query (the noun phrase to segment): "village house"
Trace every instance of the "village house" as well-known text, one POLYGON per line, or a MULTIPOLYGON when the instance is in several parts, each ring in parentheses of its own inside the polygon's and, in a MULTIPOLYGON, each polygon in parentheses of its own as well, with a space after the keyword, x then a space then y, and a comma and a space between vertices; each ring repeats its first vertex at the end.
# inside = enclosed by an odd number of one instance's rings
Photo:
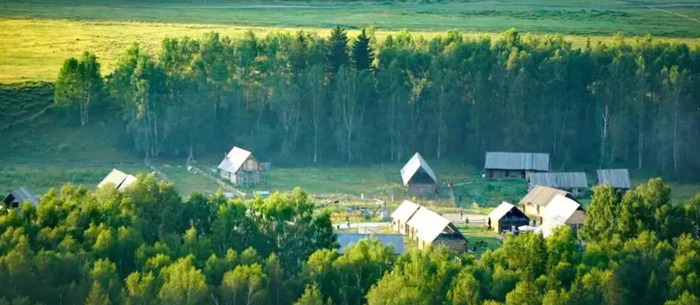
POLYGON ((394 231, 398 232, 406 236, 409 232, 409 229, 407 225, 408 222, 411 218, 421 207, 415 203, 407 200, 404 200, 402 204, 390 215, 391 227, 394 231))
POLYGON ((468 248, 468 241, 452 222, 440 215, 421 206, 408 222, 409 232, 409 237, 417 243, 419 249, 424 249, 432 245, 443 245, 458 252, 466 252, 468 248))
POLYGON ((551 173, 531 173, 529 179, 529 185, 528 190, 532 190, 537 185, 565 190, 572 194, 575 198, 585 193, 588 186, 586 174, 583 172, 553 172, 551 173))
POLYGON ((21 187, 10 192, 2 201, 6 205, 9 207, 17 208, 20 204, 24 202, 28 202, 34 206, 38 206, 40 200, 25 187, 21 187))
POLYGON ((234 184, 239 185, 252 185, 260 183, 262 179, 262 174, 264 168, 253 155, 250 151, 234 146, 231 151, 227 154, 218 166, 220 172, 220 176, 234 184))
POLYGON ((385 246, 391 245, 393 249, 395 255, 402 255, 405 251, 403 235, 401 234, 371 234, 349 233, 337 233, 338 241, 339 245, 340 243, 339 253, 344 253, 347 247, 352 244, 357 244, 360 240, 364 239, 373 238, 378 240, 385 246))
POLYGON ((549 154, 545 153, 525 153, 503 152, 487 152, 485 160, 484 173, 486 178, 514 178, 525 179, 529 178, 530 173, 539 172, 548 172, 550 168, 549 161, 549 154))
POLYGON ((630 189, 631 189, 631 185, 629 171, 626 169, 598 169, 597 172, 597 184, 599 185, 608 184, 616 190, 621 190, 619 191, 625 192, 630 189))
POLYGON ((524 225, 528 225, 530 220, 522 211, 515 206, 509 203, 504 201, 487 216, 487 225, 496 232, 501 233, 505 231, 514 232, 518 230, 517 228, 524 225))
POLYGON ((562 190, 538 185, 531 189, 526 196, 522 198, 519 204, 525 215, 531 219, 531 225, 536 226, 542 224, 543 219, 542 215, 547 207, 556 195, 564 196, 575 201, 575 199, 569 192, 562 190))
POLYGON ((117 190, 122 191, 135 182, 137 179, 135 176, 125 173, 117 169, 113 169, 96 187, 101 188, 109 184, 113 184, 117 190))
POLYGON ((408 161, 400 171, 400 172, 404 187, 406 187, 410 196, 419 196, 432 195, 437 193, 437 179, 432 169, 422 157, 419 153, 415 153, 413 157, 408 161))
POLYGON ((567 225, 571 228, 573 233, 577 234, 578 230, 583 227, 585 219, 585 211, 581 205, 573 199, 562 195, 555 195, 542 213, 543 222, 535 231, 536 233, 540 233, 546 238, 552 234, 557 227, 567 225))

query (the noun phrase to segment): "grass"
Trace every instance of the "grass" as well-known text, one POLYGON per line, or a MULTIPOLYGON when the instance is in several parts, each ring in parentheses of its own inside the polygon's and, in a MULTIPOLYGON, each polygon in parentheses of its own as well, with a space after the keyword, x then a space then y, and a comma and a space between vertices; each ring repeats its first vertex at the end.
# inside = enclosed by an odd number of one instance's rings
POLYGON ((457 225, 458 228, 462 234, 466 237, 469 242, 470 247, 474 247, 477 243, 482 242, 486 242, 486 245, 477 246, 476 250, 476 254, 479 255, 483 254, 487 249, 494 249, 498 248, 502 245, 503 241, 501 236, 497 233, 491 230, 487 230, 487 228, 483 226, 473 225, 457 225))
POLYGON ((373 27, 376 38, 381 41, 388 35, 406 29, 428 38, 441 34, 450 29, 458 29, 470 36, 499 33, 511 27, 538 35, 560 32, 577 47, 583 46, 589 37, 593 43, 611 40, 611 34, 619 32, 629 35, 653 35, 677 42, 696 43, 700 34, 700 23, 674 14, 679 14, 693 18, 700 18, 700 10, 696 7, 664 8, 667 12, 651 10, 639 5, 630 6, 623 3, 611 3, 599 1, 575 1, 565 4, 548 0, 524 3, 513 1, 477 1, 465 3, 425 4, 317 4, 294 7, 284 6, 246 6, 242 4, 139 4, 115 2, 111 4, 88 3, 67 5, 56 2, 0 2, 0 83, 31 81, 54 81, 63 61, 70 57, 78 57, 85 49, 95 53, 102 64, 104 74, 111 72, 127 47, 137 42, 152 52, 159 52, 161 40, 167 37, 199 37, 208 32, 219 32, 224 36, 237 37, 250 30, 260 35, 279 30, 296 31, 301 29, 327 36, 330 28, 338 24, 350 29, 349 37, 356 37, 358 28, 373 27))

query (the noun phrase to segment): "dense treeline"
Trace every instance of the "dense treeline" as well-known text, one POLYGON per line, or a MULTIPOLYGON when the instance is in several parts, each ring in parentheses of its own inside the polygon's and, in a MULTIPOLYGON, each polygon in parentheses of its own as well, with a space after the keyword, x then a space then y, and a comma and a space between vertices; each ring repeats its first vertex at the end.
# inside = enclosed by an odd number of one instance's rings
POLYGON ((89 52, 80 60, 67 60, 56 84, 56 102, 76 108, 82 123, 88 119, 88 110, 100 105, 123 117, 134 148, 149 157, 165 155, 194 155, 204 152, 223 152, 234 144, 244 146, 277 161, 316 162, 342 161, 351 162, 405 161, 416 150, 431 158, 452 158, 480 166, 486 150, 550 152, 555 168, 592 170, 599 167, 627 167, 677 178, 698 178, 700 163, 695 156, 700 147, 700 47, 645 38, 629 41, 617 36, 610 44, 601 43, 576 49, 560 36, 529 37, 510 29, 499 37, 467 38, 454 31, 429 40, 403 32, 378 42, 367 32, 350 39, 342 29, 336 28, 327 39, 303 32, 294 33, 276 32, 261 38, 251 33, 234 40, 212 33, 199 40, 184 38, 165 39, 161 54, 148 54, 137 45, 127 50, 115 70, 104 79, 99 77, 99 62, 89 52))
POLYGON ((316 209, 302 190, 249 201, 226 200, 220 194, 209 198, 196 193, 187 200, 180 199, 170 184, 156 181, 152 176, 144 176, 122 193, 109 186, 92 193, 71 184, 45 194, 36 208, 26 202, 17 209, 2 207, 0 219, 0 304, 113 304, 245 304, 249 305, 280 304, 314 305, 447 304, 603 304, 656 305, 699 304, 700 276, 700 194, 685 205, 672 205, 669 199, 670 189, 658 179, 653 179, 622 197, 607 187, 596 188, 583 233, 585 244, 576 239, 567 226, 545 240, 541 235, 528 233, 506 238, 503 247, 477 258, 470 254, 459 255, 444 248, 415 249, 398 257, 376 240, 365 240, 339 253, 328 215, 316 209))

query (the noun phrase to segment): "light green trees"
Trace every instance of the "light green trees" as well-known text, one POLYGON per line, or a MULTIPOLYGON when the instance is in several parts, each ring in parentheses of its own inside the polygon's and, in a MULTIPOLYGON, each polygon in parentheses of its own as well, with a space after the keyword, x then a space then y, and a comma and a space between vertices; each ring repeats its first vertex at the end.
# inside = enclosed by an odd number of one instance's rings
POLYGON ((85 51, 80 60, 72 58, 65 61, 60 71, 55 87, 55 94, 54 98, 57 105, 64 107, 72 108, 78 110, 80 121, 80 125, 84 126, 88 123, 90 110, 102 99, 103 81, 100 70, 100 66, 95 55, 85 51))

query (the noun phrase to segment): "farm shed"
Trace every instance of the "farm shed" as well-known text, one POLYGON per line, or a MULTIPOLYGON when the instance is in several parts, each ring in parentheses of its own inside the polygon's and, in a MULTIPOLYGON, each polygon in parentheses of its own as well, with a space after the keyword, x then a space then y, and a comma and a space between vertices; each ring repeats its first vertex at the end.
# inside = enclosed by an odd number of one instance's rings
POLYGON ((588 186, 586 174, 583 172, 558 172, 554 173, 531 173, 529 179, 529 191, 537 185, 555 188, 568 191, 574 196, 578 196, 584 193, 588 186))
POLYGON ((486 178, 515 178, 526 179, 534 172, 548 172, 550 167, 549 164, 549 154, 545 153, 525 153, 503 152, 487 152, 484 166, 486 178))
POLYGON ((539 230, 543 235, 545 237, 549 236, 558 225, 555 224, 567 225, 571 227, 571 228, 575 235, 581 227, 583 227, 585 219, 585 211, 581 205, 576 201, 568 197, 561 195, 555 195, 542 213, 543 222, 539 230))
POLYGON ((631 189, 631 185, 629 171, 626 169, 598 169, 597 172, 597 184, 601 185, 603 184, 607 184, 611 186, 615 189, 625 191, 631 189))
POLYGON ((421 207, 415 203, 407 200, 404 200, 402 204, 390 215, 391 227, 393 230, 405 235, 409 234, 409 229, 406 225, 411 218, 421 207))
POLYGON ((509 203, 504 201, 488 215, 487 222, 490 228, 499 233, 506 231, 516 231, 518 227, 529 224, 529 218, 519 209, 515 206, 509 203))
POLYGON ((108 184, 113 184, 117 190, 122 191, 135 182, 137 179, 135 176, 125 173, 117 169, 113 169, 96 187, 101 188, 108 184))
POLYGON ((385 246, 392 245, 395 255, 399 255, 405 252, 404 244, 403 235, 399 234, 370 234, 348 233, 339 233, 337 234, 339 245, 340 243, 339 253, 343 254, 347 247, 352 244, 356 244, 362 239, 366 239, 373 238, 378 240, 385 246))
POLYGON ((231 151, 227 154, 218 166, 221 177, 230 181, 231 183, 245 185, 261 183, 264 168, 253 155, 250 151, 234 146, 231 151))
POLYGON ((39 203, 39 199, 26 188, 22 187, 12 191, 4 198, 2 202, 8 206, 15 208, 19 206, 23 202, 27 201, 34 206, 37 206, 39 203))
POLYGON ((423 207, 422 206, 408 222, 409 232, 409 237, 417 243, 419 249, 424 249, 432 245, 442 244, 458 252, 466 252, 468 248, 468 241, 456 227, 452 222, 438 214, 423 207))
POLYGON ((574 197, 568 192, 564 190, 537 185, 522 199, 519 204, 523 211, 532 221, 533 225, 537 225, 542 224, 542 214, 544 210, 557 195, 563 196, 575 201, 574 197))
POLYGON ((432 169, 422 157, 419 153, 415 153, 413 157, 408 161, 400 171, 401 177, 404 185, 411 196, 418 196, 429 195, 437 193, 437 179, 432 169))

